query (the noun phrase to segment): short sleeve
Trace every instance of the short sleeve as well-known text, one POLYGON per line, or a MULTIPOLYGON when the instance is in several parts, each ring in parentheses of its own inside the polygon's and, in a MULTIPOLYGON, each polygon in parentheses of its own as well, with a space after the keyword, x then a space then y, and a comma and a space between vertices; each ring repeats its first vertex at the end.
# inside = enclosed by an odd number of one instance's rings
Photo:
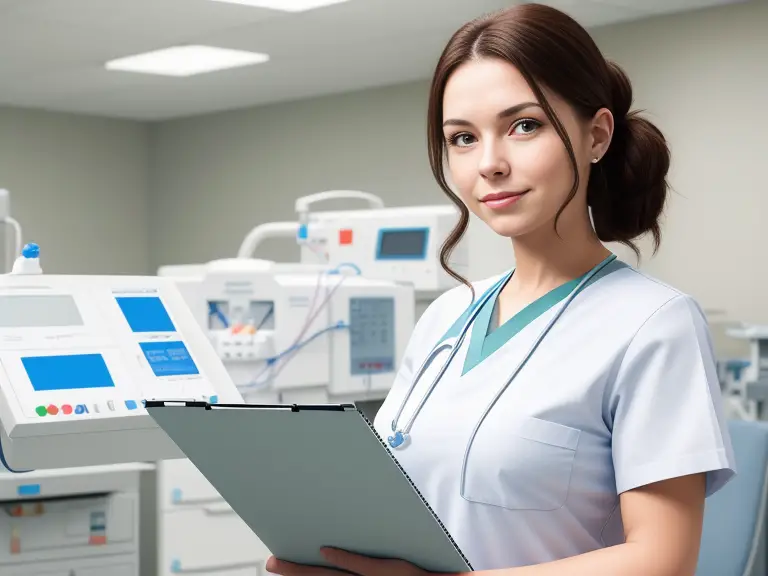
POLYGON ((705 317, 696 302, 688 296, 680 295, 673 298, 656 311, 637 332, 626 351, 616 375, 610 403, 612 415, 612 452, 618 493, 663 480, 698 473, 707 473, 707 496, 713 494, 728 482, 735 473, 735 463, 724 411, 712 345, 705 317))

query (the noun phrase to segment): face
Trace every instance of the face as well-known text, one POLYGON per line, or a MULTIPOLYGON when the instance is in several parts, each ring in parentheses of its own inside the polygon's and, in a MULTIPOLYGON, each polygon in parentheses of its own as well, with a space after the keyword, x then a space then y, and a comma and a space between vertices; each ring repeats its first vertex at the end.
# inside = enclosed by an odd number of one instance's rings
MULTIPOLYGON (((553 224, 558 211, 565 202, 573 186, 574 174, 566 148, 527 82, 515 67, 501 60, 484 59, 467 62, 456 70, 448 80, 443 97, 443 130, 447 145, 447 157, 451 180, 467 207, 499 234, 513 238, 547 230, 555 236, 553 224)), ((586 200, 586 178, 592 158, 601 154, 599 138, 591 122, 580 119, 566 102, 545 90, 547 99, 568 132, 581 174, 579 191, 558 220, 558 231, 561 237, 568 227, 588 223, 586 200)))

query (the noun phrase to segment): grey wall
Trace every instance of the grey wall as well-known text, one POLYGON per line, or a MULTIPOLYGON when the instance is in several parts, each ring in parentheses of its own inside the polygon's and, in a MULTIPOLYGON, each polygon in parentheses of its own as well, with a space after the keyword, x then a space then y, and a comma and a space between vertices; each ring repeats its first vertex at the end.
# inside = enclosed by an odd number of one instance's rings
MULTIPOLYGON (((299 196, 330 189, 356 189, 380 194, 390 205, 411 205, 445 201, 432 179, 426 155, 425 136, 426 84, 418 83, 344 95, 276 105, 164 123, 154 127, 152 143, 152 207, 150 221, 153 266, 206 261, 213 258, 234 256, 243 237, 254 225, 267 221, 294 219, 293 201, 299 196)), ((264 245, 263 255, 279 258, 295 255, 290 241, 264 245)))
POLYGON ((149 127, 139 123, 19 109, 0 107, 0 188, 10 189, 12 215, 23 224, 24 240, 40 243, 44 271, 56 273, 151 273, 148 245, 147 197, 149 190, 149 127))

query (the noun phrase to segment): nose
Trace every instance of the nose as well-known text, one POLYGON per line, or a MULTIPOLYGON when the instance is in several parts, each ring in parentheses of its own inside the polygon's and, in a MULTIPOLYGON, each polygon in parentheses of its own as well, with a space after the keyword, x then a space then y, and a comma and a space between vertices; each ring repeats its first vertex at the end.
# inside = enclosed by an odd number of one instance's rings
POLYGON ((501 147, 492 143, 488 143, 484 148, 479 167, 479 171, 482 176, 487 179, 496 179, 503 178, 509 175, 510 171, 510 167, 509 163, 502 152, 501 147))

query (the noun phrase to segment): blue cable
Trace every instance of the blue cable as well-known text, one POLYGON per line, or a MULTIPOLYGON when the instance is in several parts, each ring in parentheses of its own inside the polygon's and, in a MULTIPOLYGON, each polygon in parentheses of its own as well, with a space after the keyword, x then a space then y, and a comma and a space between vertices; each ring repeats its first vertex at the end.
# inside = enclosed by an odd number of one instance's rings
POLYGON ((257 374, 253 382, 237 387, 240 388, 246 388, 263 385, 265 383, 258 381, 261 376, 268 371, 270 366, 271 366, 278 360, 284 356, 294 351, 299 350, 323 334, 336 330, 346 329, 351 326, 340 321, 333 325, 322 329, 312 335, 305 340, 294 345, 273 357, 266 359, 264 369, 257 374))
POLYGON ((2 443, 0 443, 0 464, 8 471, 15 474, 22 474, 31 472, 34 470, 15 470, 11 468, 8 464, 6 459, 2 447, 2 443))
POLYGON ((340 321, 333 325, 322 329, 312 335, 305 340, 294 345, 273 357, 266 359, 267 365, 271 365, 272 364, 284 356, 296 350, 299 350, 307 345, 312 341, 324 334, 331 331, 349 328, 349 325, 340 321))
POLYGON ((212 315, 217 317, 223 324, 224 328, 228 328, 229 324, 228 320, 218 307, 218 305, 214 302, 209 302, 209 317, 212 315))

